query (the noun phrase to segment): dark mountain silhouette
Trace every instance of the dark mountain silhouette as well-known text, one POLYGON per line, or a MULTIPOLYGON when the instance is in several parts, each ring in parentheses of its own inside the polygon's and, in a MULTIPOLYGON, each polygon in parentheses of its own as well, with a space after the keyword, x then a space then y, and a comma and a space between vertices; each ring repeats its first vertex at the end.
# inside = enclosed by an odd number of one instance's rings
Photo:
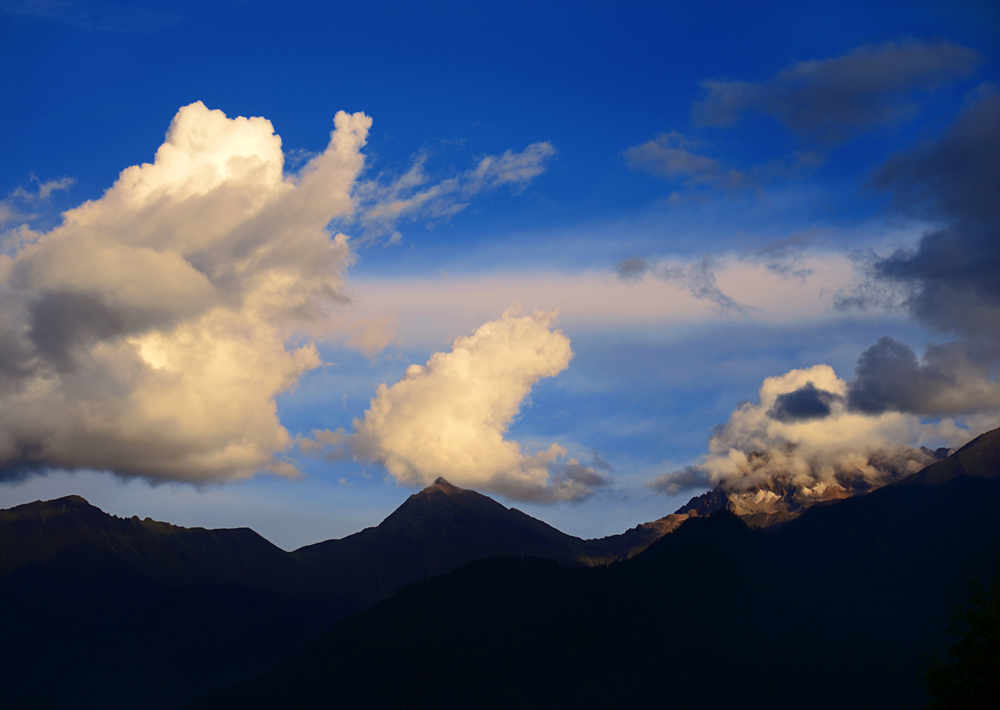
POLYGON ((952 480, 957 477, 996 477, 1000 467, 1000 428, 981 435, 964 446, 950 456, 925 468, 916 474, 894 485, 939 485, 952 480))
POLYGON ((450 571, 477 559, 504 555, 535 556, 551 559, 569 566, 590 566, 608 563, 633 556, 673 528, 671 517, 638 526, 622 534, 595 540, 584 540, 566 534, 516 509, 509 509, 485 495, 454 486, 440 477, 434 484, 411 496, 379 525, 339 540, 332 540, 301 548, 293 553, 294 557, 321 575, 324 584, 334 587, 351 598, 359 609, 388 596, 406 584, 450 571))
POLYGON ((76 495, 0 511, 0 606, 9 612, 0 649, 0 681, 5 707, 172 708, 271 667, 344 618, 410 584, 492 555, 533 555, 576 566, 600 564, 636 554, 671 528, 669 517, 602 540, 582 540, 565 534, 521 512, 442 480, 409 498, 381 524, 345 538, 284 552, 250 529, 190 529, 138 517, 123 519, 108 515, 76 495))
POLYGON ((947 643, 948 603, 964 599, 968 576, 992 576, 1000 550, 1000 431, 982 436, 923 475, 855 497, 812 507, 783 525, 754 530, 727 509, 707 518, 693 517, 640 554, 611 566, 575 569, 537 558, 485 559, 409 588, 349 619, 274 670, 195 704, 195 708, 541 708, 628 707, 653 704, 686 707, 797 708, 915 708, 924 700, 917 676, 918 655, 947 643))

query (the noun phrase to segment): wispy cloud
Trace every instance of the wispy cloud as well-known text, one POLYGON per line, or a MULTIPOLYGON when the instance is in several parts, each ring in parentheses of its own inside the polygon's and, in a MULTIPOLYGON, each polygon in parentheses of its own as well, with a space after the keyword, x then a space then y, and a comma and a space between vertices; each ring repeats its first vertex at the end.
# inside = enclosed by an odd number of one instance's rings
POLYGON ((37 209, 49 201, 53 192, 70 188, 75 183, 75 179, 71 177, 65 177, 43 181, 32 175, 29 184, 29 189, 20 185, 0 201, 0 227, 13 222, 29 222, 39 216, 31 210, 37 209), (38 185, 33 190, 31 185, 38 185))
POLYGON ((676 181, 690 187, 710 186, 733 190, 745 188, 753 184, 753 180, 745 174, 732 168, 724 168, 717 160, 694 151, 699 148, 700 142, 689 139, 675 131, 670 131, 639 145, 628 148, 624 154, 629 167, 647 172, 671 181, 676 181))
POLYGON ((710 302, 720 314, 747 316, 755 307, 738 302, 719 288, 715 274, 721 265, 712 255, 706 255, 697 261, 686 265, 657 262, 637 257, 630 258, 620 261, 616 266, 616 272, 621 281, 630 282, 641 280, 647 273, 665 282, 673 282, 680 285, 696 298, 710 302))
POLYGON ((428 153, 419 153, 406 173, 393 177, 380 176, 372 180, 362 181, 355 188, 356 213, 352 222, 361 228, 360 239, 362 243, 389 237, 389 243, 401 243, 401 235, 397 237, 397 226, 405 222, 443 223, 468 207, 472 198, 478 194, 507 185, 516 192, 523 190, 528 184, 545 171, 547 161, 557 154, 556 149, 549 142, 537 142, 518 152, 509 150, 499 155, 481 157, 475 166, 463 172, 441 180, 436 180, 427 173, 428 153))

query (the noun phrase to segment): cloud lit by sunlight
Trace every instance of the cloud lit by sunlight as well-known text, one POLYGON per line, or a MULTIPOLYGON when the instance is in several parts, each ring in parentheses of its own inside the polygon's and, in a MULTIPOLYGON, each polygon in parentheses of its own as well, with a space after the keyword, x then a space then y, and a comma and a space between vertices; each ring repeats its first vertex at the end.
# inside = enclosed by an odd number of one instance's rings
POLYGON ((326 231, 331 219, 352 213, 350 190, 364 162, 360 152, 372 120, 362 114, 338 113, 329 146, 293 176, 284 175, 281 141, 266 118, 231 118, 198 102, 179 109, 153 162, 125 169, 106 194, 65 213, 63 224, 45 233, 24 232, 14 253, 0 256, 0 349, 3 353, 0 375, 0 466, 12 476, 37 467, 90 468, 156 480, 214 482, 249 476, 260 470, 295 476, 295 468, 278 456, 291 441, 278 419, 274 397, 294 386, 300 375, 322 363, 314 344, 292 344, 295 334, 326 335, 330 307, 344 300, 341 278, 353 259, 346 237, 326 231))
POLYGON ((509 308, 499 319, 483 324, 470 335, 456 338, 450 351, 436 353, 423 365, 410 365, 401 380, 391 386, 381 385, 362 421, 356 419, 349 449, 355 457, 382 463, 400 484, 416 486, 428 485, 441 475, 454 484, 498 493, 514 500, 548 502, 583 499, 605 481, 601 475, 572 459, 565 461, 567 450, 555 443, 545 450, 530 454, 517 442, 504 437, 533 385, 542 377, 553 377, 567 368, 572 357, 570 341, 561 331, 551 329, 558 312, 535 311, 532 316, 521 316, 509 308))

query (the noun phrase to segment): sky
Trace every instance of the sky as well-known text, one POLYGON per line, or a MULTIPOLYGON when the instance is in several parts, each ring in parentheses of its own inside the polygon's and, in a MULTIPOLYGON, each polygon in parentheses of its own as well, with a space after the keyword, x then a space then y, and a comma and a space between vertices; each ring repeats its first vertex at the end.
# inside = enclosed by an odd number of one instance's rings
POLYGON ((720 482, 781 469, 817 492, 847 469, 877 479, 911 472, 931 460, 926 449, 953 448, 1000 424, 1000 278, 1000 9, 991 2, 774 3, 278 3, 249 0, 191 3, 0 0, 0 302, 0 508, 77 493, 109 513, 204 527, 251 527, 286 550, 374 526, 411 494, 442 476, 582 537, 603 537, 663 516, 720 482))

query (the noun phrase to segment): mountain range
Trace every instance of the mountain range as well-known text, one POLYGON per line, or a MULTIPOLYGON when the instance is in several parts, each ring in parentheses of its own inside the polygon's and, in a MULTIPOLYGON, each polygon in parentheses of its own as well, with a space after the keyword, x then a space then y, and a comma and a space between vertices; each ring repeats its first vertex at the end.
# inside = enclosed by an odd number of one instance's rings
POLYGON ((474 690, 502 687, 496 706, 568 707, 571 701, 587 706, 624 683, 619 697, 645 703, 672 696, 692 706, 737 700, 723 689, 756 686, 778 673, 781 685, 740 700, 742 706, 797 706, 781 700, 812 691, 787 674, 819 674, 831 699, 857 705, 859 698, 830 688, 870 688, 875 708, 895 682, 903 698, 920 699, 913 666, 915 649, 930 649, 946 640, 946 602, 961 597, 965 572, 983 574, 1000 549, 999 516, 1000 429, 909 478, 848 500, 805 506, 794 503, 794 490, 771 490, 780 515, 739 507, 723 488, 694 499, 676 513, 608 538, 582 541, 487 497, 440 480, 410 497, 377 527, 286 553, 249 529, 208 530, 108 515, 76 495, 0 511, 0 603, 9 612, 0 654, 0 685, 6 707, 176 708, 237 683, 203 701, 199 707, 323 707, 333 702, 342 707, 489 706, 474 690), (726 659, 725 682, 705 673, 726 659), (376 675, 393 669, 393 684, 384 684, 376 675), (667 695, 650 680, 663 676, 667 695))
POLYGON ((996 574, 1000 551, 1000 429, 981 436, 945 460, 871 493, 811 507, 786 523, 755 529, 726 507, 708 517, 695 516, 630 559, 597 568, 574 569, 536 558, 488 558, 408 588, 346 621, 276 669, 195 704, 198 710, 237 708, 512 708, 644 707, 655 704, 689 708, 900 708, 920 706, 925 698, 917 679, 921 653, 938 650, 948 642, 948 606, 962 601, 970 579, 996 574))
POLYGON ((445 573, 474 560, 501 555, 536 556, 574 567, 600 565, 635 555, 679 523, 674 515, 601 540, 581 540, 483 495, 440 480, 411 496, 379 525, 339 540, 330 540, 287 553, 249 529, 208 530, 108 515, 77 495, 0 510, 0 606, 13 611, 0 652, 0 684, 14 707, 172 708, 271 667, 337 622, 412 583, 445 573))

